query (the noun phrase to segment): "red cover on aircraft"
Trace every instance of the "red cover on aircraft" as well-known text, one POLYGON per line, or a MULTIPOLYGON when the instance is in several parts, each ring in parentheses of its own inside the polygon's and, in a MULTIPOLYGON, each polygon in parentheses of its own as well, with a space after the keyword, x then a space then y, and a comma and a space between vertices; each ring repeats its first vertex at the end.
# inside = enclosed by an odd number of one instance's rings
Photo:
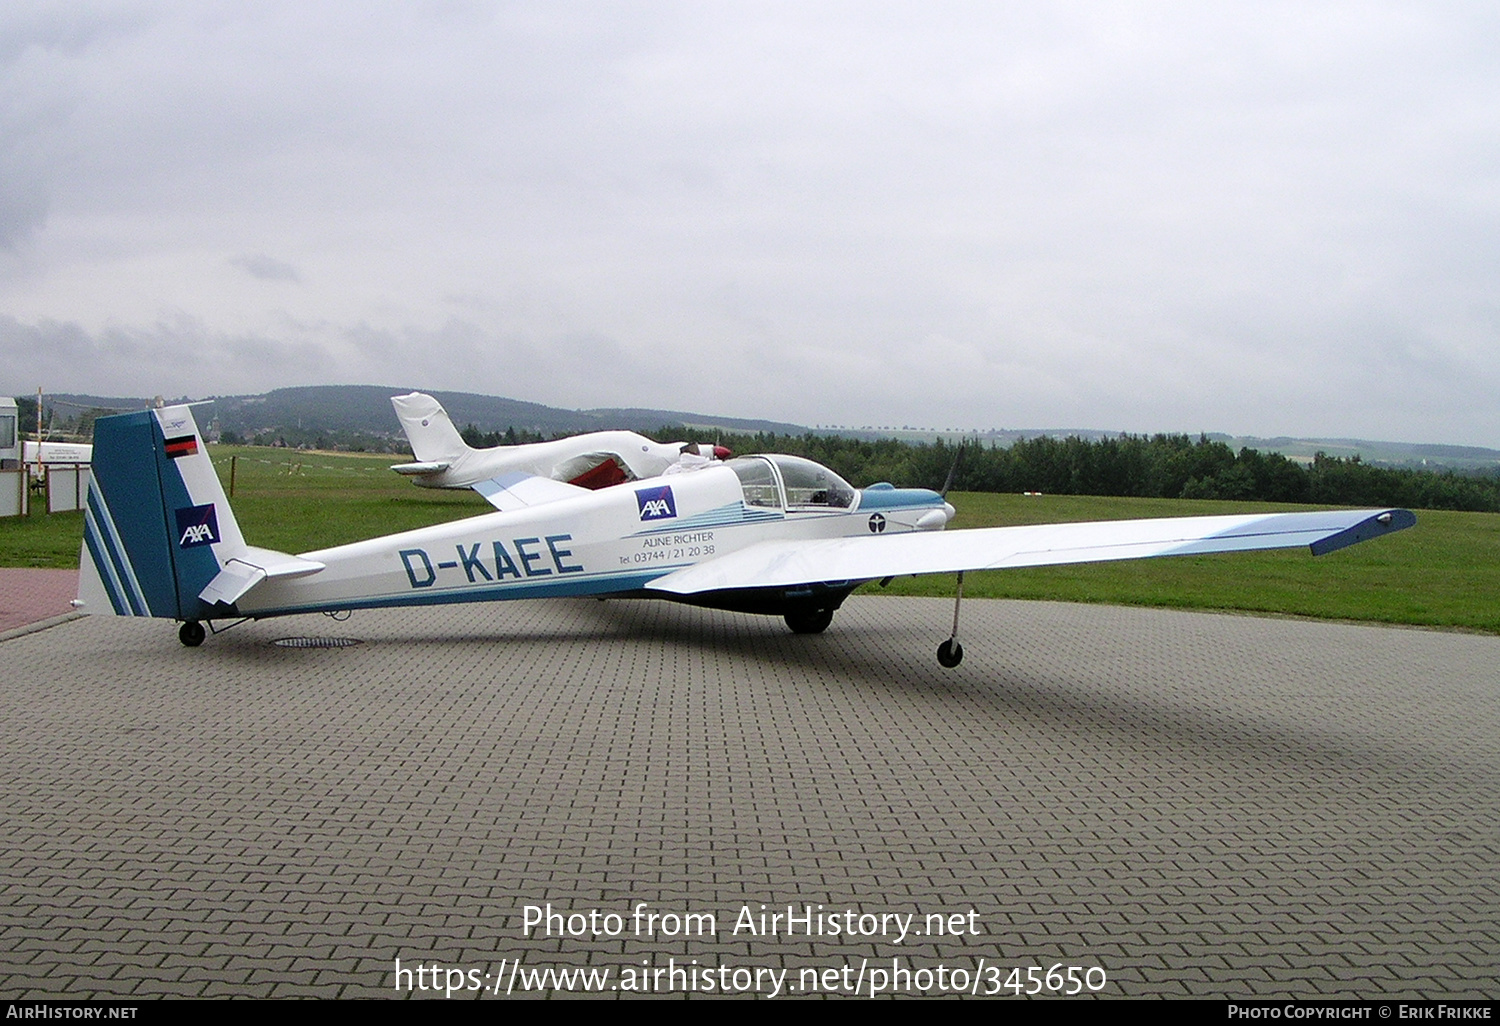
POLYGON ((593 468, 571 479, 568 483, 592 490, 596 490, 625 482, 630 479, 613 458, 608 458, 593 468))

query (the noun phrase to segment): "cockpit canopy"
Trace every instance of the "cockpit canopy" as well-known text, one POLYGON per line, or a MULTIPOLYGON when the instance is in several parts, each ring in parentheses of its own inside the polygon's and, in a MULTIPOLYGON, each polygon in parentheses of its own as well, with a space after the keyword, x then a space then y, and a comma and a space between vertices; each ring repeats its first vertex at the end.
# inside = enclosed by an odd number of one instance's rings
POLYGON ((858 493, 854 488, 826 467, 805 458, 779 454, 732 459, 725 463, 739 476, 747 506, 798 509, 836 508, 847 509, 854 505, 858 493))

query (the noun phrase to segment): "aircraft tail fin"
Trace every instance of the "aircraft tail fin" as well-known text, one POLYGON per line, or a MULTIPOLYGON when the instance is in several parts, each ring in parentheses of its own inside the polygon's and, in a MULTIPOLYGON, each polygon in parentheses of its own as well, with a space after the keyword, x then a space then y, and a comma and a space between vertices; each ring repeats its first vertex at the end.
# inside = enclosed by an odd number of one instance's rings
POLYGON ((249 552, 189 407, 175 406, 98 419, 95 425, 93 471, 85 514, 84 540, 81 552, 79 606, 87 612, 195 620, 227 615, 199 598, 227 562, 249 552))
POLYGON ((392 397, 391 402, 412 447, 413 453, 419 463, 448 465, 472 451, 464 441, 440 403, 434 397, 418 392, 392 397))

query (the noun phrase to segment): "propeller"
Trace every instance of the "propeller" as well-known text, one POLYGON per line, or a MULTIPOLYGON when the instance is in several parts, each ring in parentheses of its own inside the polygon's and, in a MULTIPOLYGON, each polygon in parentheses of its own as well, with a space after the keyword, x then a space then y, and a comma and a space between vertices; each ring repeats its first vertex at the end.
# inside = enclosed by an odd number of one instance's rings
POLYGON ((950 468, 945 481, 939 493, 940 498, 944 498, 952 486, 964 456, 967 440, 961 440, 957 449, 954 461, 950 468))

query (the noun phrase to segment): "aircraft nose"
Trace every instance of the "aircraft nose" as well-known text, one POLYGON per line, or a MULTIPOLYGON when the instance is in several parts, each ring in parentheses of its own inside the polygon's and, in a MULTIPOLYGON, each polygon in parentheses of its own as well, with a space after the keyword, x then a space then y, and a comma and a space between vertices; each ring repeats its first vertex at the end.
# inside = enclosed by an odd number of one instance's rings
POLYGON ((943 508, 947 521, 951 522, 956 515, 956 509, 949 503, 945 502, 943 508))

